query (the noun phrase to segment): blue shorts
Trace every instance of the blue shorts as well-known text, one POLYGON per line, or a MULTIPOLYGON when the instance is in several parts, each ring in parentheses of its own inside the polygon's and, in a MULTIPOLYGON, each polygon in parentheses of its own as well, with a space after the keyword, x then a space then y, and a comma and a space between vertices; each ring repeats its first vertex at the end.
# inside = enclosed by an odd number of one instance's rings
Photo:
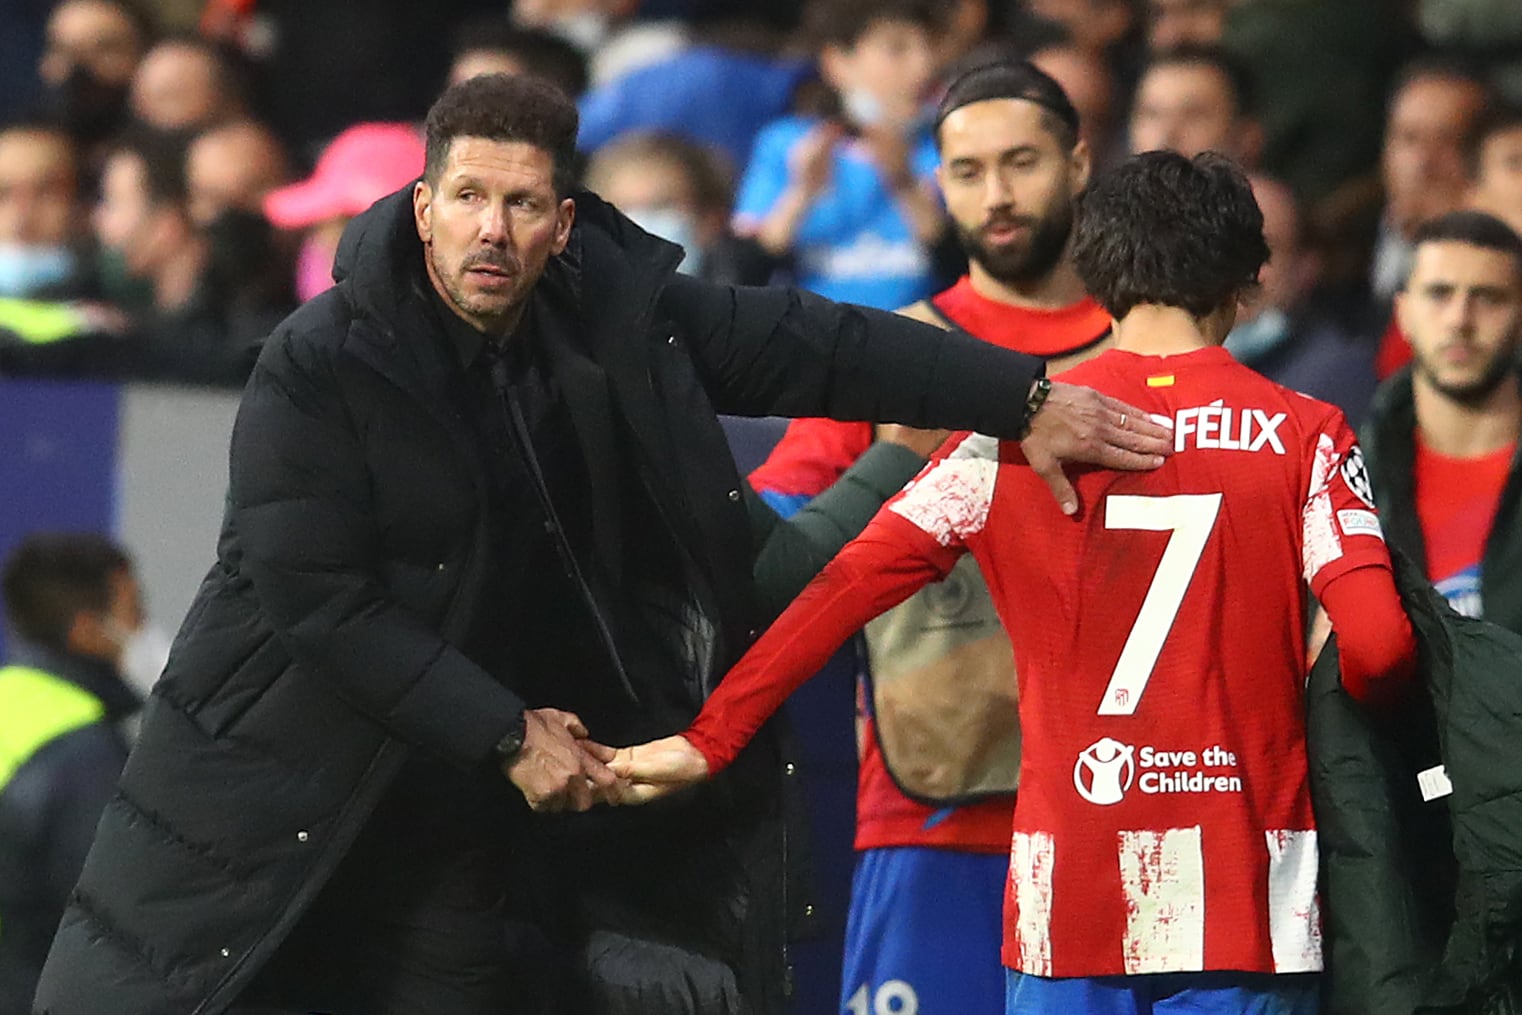
POLYGON ((1049 979, 1008 970, 1005 1015, 1244 1015, 1316 1015, 1319 1009, 1319 974, 1279 975, 1219 972, 1049 979))
POLYGON ((1002 904, 1008 869, 1008 857, 917 847, 892 847, 864 851, 858 855, 846 932, 841 1011, 848 1015, 997 1015, 1004 1005, 1004 969, 1001 963, 1002 904))

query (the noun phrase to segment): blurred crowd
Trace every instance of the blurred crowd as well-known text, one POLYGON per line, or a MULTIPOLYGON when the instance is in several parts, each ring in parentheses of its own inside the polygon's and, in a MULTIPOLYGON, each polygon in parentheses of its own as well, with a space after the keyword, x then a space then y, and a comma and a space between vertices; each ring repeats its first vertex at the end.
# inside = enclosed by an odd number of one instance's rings
POLYGON ((1007 54, 1027 58, 1058 80, 1080 112, 1083 136, 1101 167, 1137 150, 1223 151, 1252 172, 1274 256, 1259 296, 1227 344, 1241 359, 1291 386, 1312 378, 1358 422, 1377 382, 1410 357, 1389 306, 1408 269, 1412 237, 1422 222, 1467 205, 1522 226, 1522 6, 1508 0, 713 0, 460 0, 424 14, 413 3, 344 0, 0 0, 0 373, 148 378, 229 386, 242 383, 263 336, 300 301, 327 287, 342 225, 374 200, 418 176, 424 159, 416 121, 445 83, 484 72, 517 72, 543 77, 579 100, 586 182, 646 228, 685 247, 684 272, 730 283, 792 282, 837 299, 897 308, 944 287, 963 271, 962 251, 934 183, 936 157, 927 119, 940 83, 957 65, 1007 54))

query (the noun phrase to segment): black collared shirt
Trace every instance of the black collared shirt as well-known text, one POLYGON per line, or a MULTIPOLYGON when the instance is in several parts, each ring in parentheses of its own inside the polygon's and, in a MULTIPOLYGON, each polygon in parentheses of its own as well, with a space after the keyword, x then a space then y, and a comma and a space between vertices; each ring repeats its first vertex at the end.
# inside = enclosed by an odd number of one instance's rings
POLYGON ((564 669, 555 664, 556 641, 573 633, 591 636, 583 601, 568 577, 554 541, 550 520, 535 489, 534 478, 514 432, 508 399, 517 403, 557 518, 571 547, 580 552, 590 540, 586 467, 567 408, 556 387, 529 309, 511 336, 499 341, 475 329, 452 312, 435 293, 430 299, 461 367, 457 396, 468 426, 479 438, 488 484, 488 551, 493 562, 478 613, 461 649, 523 697, 531 707, 554 704, 545 698, 545 673, 564 669), (491 368, 499 358, 506 367, 507 388, 499 392, 491 368))

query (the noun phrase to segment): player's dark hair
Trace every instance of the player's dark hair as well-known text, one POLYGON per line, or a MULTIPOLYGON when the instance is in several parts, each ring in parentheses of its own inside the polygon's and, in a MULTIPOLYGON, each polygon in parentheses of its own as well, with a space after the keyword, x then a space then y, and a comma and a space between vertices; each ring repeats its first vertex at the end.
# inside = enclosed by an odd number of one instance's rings
POLYGON ((995 99, 1017 99, 1031 102, 1041 108, 1043 126, 1057 139, 1064 150, 1071 150, 1078 138, 1079 117, 1069 98, 1055 80, 1026 60, 1000 56, 989 60, 985 54, 984 62, 963 65, 951 80, 937 109, 934 121, 934 138, 939 145, 942 122, 954 111, 970 104, 995 99))
POLYGON ((436 186, 455 138, 474 137, 497 142, 525 142, 550 154, 554 168, 554 186, 559 197, 568 194, 574 184, 578 116, 575 104, 558 87, 529 75, 484 74, 451 86, 436 100, 426 116, 425 179, 436 186))
POLYGON ((1470 210, 1461 210, 1444 214, 1420 225, 1413 236, 1413 250, 1425 244, 1439 242, 1456 242, 1502 253, 1511 257, 1520 276, 1522 276, 1522 238, 1503 221, 1487 213, 1470 210))
POLYGON ((85 611, 104 611, 110 608, 112 595, 111 580, 118 574, 131 569, 130 558, 106 537, 87 533, 40 533, 29 536, 10 554, 0 581, 7 621, 16 634, 36 645, 57 652, 66 652, 69 632, 78 613, 85 611))
POLYGON ((1137 154, 1094 180, 1079 200, 1073 255, 1075 266, 1087 290, 1117 319, 1141 303, 1180 307, 1201 318, 1221 308, 1253 285, 1269 253, 1263 234, 1263 219, 1246 176, 1236 164, 1222 156, 1207 152, 1191 159, 1167 150, 1137 154))

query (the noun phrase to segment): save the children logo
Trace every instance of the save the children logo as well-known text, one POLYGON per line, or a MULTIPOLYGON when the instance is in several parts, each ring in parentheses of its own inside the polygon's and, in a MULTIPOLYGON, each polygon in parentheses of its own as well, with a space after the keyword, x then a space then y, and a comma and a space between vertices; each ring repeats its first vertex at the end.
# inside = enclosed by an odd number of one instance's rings
POLYGON ((1241 793, 1243 788, 1237 756, 1219 745, 1212 745, 1200 750, 1167 750, 1148 744, 1138 748, 1105 736, 1079 753, 1073 771, 1074 788, 1086 801, 1103 807, 1119 803, 1133 787, 1143 794, 1241 793))
POLYGON ((1087 801, 1102 806, 1118 803, 1130 787, 1135 776, 1134 748, 1106 736, 1079 753, 1074 770, 1074 784, 1079 794, 1087 801))

